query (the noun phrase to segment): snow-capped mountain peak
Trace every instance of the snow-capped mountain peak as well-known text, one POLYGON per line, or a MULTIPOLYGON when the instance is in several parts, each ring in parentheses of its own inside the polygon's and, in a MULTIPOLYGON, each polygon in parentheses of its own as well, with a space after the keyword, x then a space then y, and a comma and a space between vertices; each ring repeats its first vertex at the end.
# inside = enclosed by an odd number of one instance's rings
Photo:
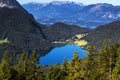
POLYGON ((56 5, 67 4, 71 2, 67 1, 52 1, 51 4, 56 5))
POLYGON ((14 7, 21 8, 20 4, 15 0, 0 0, 0 7, 6 7, 13 8, 14 7))
POLYGON ((68 1, 53 1, 49 3, 53 5, 57 5, 70 4, 75 4, 81 6, 83 6, 83 4, 81 3, 72 2, 68 1))
POLYGON ((3 7, 8 5, 6 4, 5 4, 2 2, 0 2, 0 7, 3 7))

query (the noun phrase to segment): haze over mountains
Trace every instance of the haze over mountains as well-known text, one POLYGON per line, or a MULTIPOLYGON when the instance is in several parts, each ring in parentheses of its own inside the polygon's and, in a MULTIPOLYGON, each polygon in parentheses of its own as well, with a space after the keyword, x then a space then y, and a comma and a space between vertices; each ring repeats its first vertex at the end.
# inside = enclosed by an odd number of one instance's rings
POLYGON ((65 2, 53 1, 54 2, 46 3, 30 3, 22 5, 27 11, 34 15, 35 19, 39 21, 39 22, 44 24, 49 25, 53 24, 55 22, 64 22, 68 24, 74 24, 79 25, 83 27, 86 27, 93 28, 99 25, 105 24, 111 22, 115 20, 119 20, 120 18, 120 6, 115 6, 111 4, 103 3, 94 4, 88 5, 84 5, 80 3, 68 2, 69 1, 65 2))

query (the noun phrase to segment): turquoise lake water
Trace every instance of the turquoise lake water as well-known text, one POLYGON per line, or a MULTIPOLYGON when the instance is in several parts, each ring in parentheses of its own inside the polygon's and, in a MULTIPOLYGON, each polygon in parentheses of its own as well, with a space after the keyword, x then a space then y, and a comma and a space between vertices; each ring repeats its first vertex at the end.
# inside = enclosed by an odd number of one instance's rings
POLYGON ((80 58, 84 58, 86 53, 86 51, 80 47, 79 46, 71 45, 64 45, 66 46, 58 47, 53 49, 46 55, 40 58, 40 64, 43 65, 52 65, 58 63, 62 63, 65 57, 68 61, 71 60, 73 57, 74 52, 78 52, 78 54, 80 58))

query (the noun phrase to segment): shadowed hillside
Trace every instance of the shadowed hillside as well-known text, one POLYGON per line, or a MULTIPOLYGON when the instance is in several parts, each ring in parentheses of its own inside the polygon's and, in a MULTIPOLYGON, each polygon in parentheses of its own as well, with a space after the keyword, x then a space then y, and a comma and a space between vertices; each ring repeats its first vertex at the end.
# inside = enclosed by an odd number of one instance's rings
POLYGON ((58 22, 59 23, 55 23, 51 26, 46 28, 43 28, 43 30, 45 34, 46 35, 48 40, 53 41, 61 41, 59 40, 64 41, 72 37, 73 36, 75 36, 77 34, 82 34, 90 32, 89 31, 89 29, 83 28, 76 25, 68 25, 64 23, 58 22))
MULTIPOLYGON (((34 19, 33 16, 28 13, 22 8, 16 0, 12 0, 12 3, 11 0, 0 0, 0 3, 5 5, 6 6, 1 6, 0 9, 0 40, 3 42, 2 40, 6 39, 6 37, 9 43, 4 43, 0 44, 0 53, 5 52, 3 51, 7 50, 11 53, 15 55, 24 51, 30 52, 31 50, 36 49, 38 53, 43 53, 44 52, 50 49, 51 47, 51 45, 49 41, 45 39, 47 38, 46 37, 41 28, 42 26, 42 25, 37 23, 34 19), (10 7, 11 6, 13 7, 10 7)), ((43 54, 39 54, 41 55, 43 54)))
POLYGON ((104 25, 98 27, 92 31, 85 37, 84 36, 85 41, 86 39, 88 43, 89 42, 91 44, 96 44, 98 46, 102 45, 102 44, 105 39, 109 39, 111 44, 118 42, 120 42, 120 21, 117 21, 104 25))

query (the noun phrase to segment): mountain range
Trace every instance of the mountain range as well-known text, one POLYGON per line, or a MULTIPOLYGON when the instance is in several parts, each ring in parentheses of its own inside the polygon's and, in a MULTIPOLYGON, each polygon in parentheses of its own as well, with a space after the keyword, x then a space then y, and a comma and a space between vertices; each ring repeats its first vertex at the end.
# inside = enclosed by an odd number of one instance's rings
POLYGON ((76 34, 84 32, 88 32, 88 29, 84 28, 81 28, 77 26, 73 25, 69 25, 62 23, 55 23, 55 24, 51 26, 51 28, 48 27, 37 22, 32 15, 28 12, 15 0, 0 0, 0 5, 1 3, 0 10, 0 60, 2 56, 2 54, 4 51, 8 51, 11 55, 12 57, 17 58, 16 56, 17 56, 23 52, 24 51, 30 53, 34 48, 40 56, 42 56, 44 55, 54 47, 52 43, 54 41, 60 39, 64 39, 64 40, 71 37, 76 34))
POLYGON ((56 1, 52 1, 54 2, 46 3, 30 3, 22 5, 27 11, 34 15, 35 19, 41 23, 43 24, 50 25, 51 25, 56 22, 63 22, 69 24, 74 24, 84 27, 91 28, 95 28, 96 26, 105 24, 113 21, 118 20, 120 19, 120 6, 115 6, 111 4, 103 3, 94 4, 88 5, 84 5, 80 3, 70 2, 66 1, 68 2, 56 1))
MULTIPOLYGON (((7 50, 11 55, 12 57, 17 58, 16 56, 17 56, 24 51, 31 53, 31 52, 34 48, 40 56, 42 56, 44 55, 54 47, 53 42, 56 41, 63 40, 63 41, 70 38, 75 35, 78 34, 88 33, 85 37, 81 38, 88 42, 88 44, 94 44, 98 46, 101 46, 102 42, 106 39, 109 39, 111 44, 115 42, 119 42, 120 40, 119 34, 120 30, 120 21, 115 21, 111 23, 99 26, 96 28, 92 30, 78 26, 74 25, 70 25, 60 22, 55 23, 49 27, 45 25, 38 23, 31 14, 24 9, 16 0, 0 0, 0 4, 2 4, 2 6, 0 6, 0 58, 2 57, 2 53, 7 50)), ((66 2, 58 4, 58 3, 55 4, 54 2, 54 5, 61 5, 59 6, 66 4, 66 2)), ((82 6, 84 5, 80 4, 76 4, 77 6, 75 7, 82 6)), ((44 6, 48 5, 49 4, 44 4, 44 6)), ((80 8, 83 10, 83 7, 80 8)), ((67 3, 71 4, 68 2, 67 2, 67 3)), ((74 9, 77 10, 77 9, 78 8, 74 9)), ((46 15, 45 13, 44 15, 46 15)), ((100 20, 102 20, 101 18, 100 20)))

